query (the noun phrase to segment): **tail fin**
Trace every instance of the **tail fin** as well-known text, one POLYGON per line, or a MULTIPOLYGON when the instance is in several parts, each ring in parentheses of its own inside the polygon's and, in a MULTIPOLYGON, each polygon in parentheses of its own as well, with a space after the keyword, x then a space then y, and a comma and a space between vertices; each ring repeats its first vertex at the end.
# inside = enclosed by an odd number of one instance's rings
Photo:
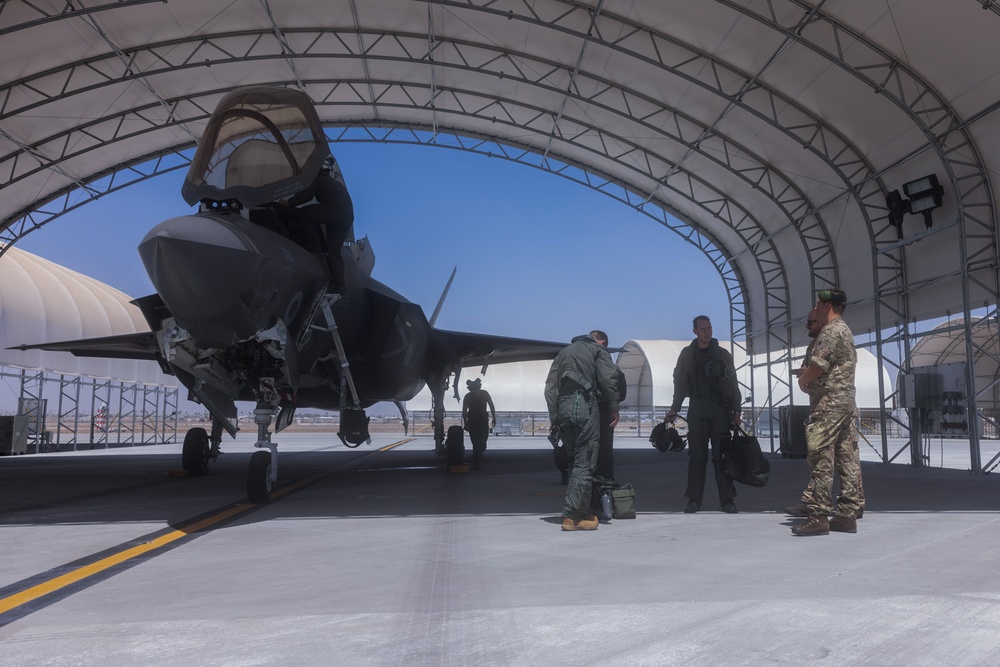
POLYGON ((443 305, 445 299, 449 291, 457 271, 457 266, 453 268, 453 269, 441 296, 437 304, 429 321, 430 326, 434 327, 437 318, 443 305))

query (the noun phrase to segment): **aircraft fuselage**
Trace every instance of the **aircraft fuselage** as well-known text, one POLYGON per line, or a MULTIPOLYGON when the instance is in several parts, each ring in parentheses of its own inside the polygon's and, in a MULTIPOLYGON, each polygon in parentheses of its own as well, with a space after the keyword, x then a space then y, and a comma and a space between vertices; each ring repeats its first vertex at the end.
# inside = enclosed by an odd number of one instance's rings
MULTIPOLYGON (((340 408, 340 366, 325 321, 316 307, 329 279, 323 258, 271 229, 248 221, 237 212, 211 212, 169 219, 151 229, 138 248, 152 283, 173 319, 156 334, 167 359, 183 383, 211 407, 212 401, 204 383, 233 400, 256 400, 257 382, 263 374, 274 374, 283 405, 332 409, 340 408)), ((425 376, 424 361, 430 327, 421 309, 361 271, 348 248, 343 249, 349 292, 332 307, 341 341, 354 374, 359 397, 366 406, 378 401, 409 400, 422 388, 425 376)))

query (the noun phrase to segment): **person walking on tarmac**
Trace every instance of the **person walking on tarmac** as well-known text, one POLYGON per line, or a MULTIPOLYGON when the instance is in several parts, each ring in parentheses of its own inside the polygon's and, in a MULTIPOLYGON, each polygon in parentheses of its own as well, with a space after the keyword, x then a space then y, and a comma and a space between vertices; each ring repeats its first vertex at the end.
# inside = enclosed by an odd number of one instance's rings
POLYGON ((319 235, 319 249, 326 254, 330 275, 331 291, 343 294, 346 288, 344 262, 342 256, 343 246, 352 229, 354 218, 354 208, 349 192, 343 180, 333 155, 327 157, 316 177, 308 188, 297 193, 287 200, 278 202, 287 208, 283 215, 287 218, 301 221, 319 235), (316 203, 303 206, 314 199, 316 203))
POLYGON ((465 429, 468 433, 473 448, 472 461, 473 470, 481 470, 481 459, 487 447, 487 442, 490 432, 496 425, 496 416, 495 407, 489 393, 482 389, 482 380, 478 378, 466 382, 469 391, 465 396, 463 402, 463 420, 465 429), (492 421, 488 421, 487 412, 488 406, 492 417, 492 421))
POLYGON ((552 363, 545 384, 545 397, 551 422, 566 450, 570 473, 562 515, 562 531, 597 530, 599 518, 591 512, 592 483, 599 445, 599 415, 597 402, 600 396, 609 397, 610 426, 616 426, 619 416, 617 377, 615 366, 607 349, 588 335, 574 337, 569 346, 560 351, 552 363))
POLYGON ((672 404, 665 417, 665 423, 673 423, 686 396, 690 399, 687 417, 689 456, 685 514, 698 512, 702 506, 709 453, 709 443, 711 443, 711 456, 722 512, 737 513, 734 500, 736 492, 733 480, 723 472, 721 444, 740 420, 741 397, 731 353, 720 347, 717 340, 713 338, 711 320, 702 314, 693 320, 693 329, 696 339, 680 352, 674 372, 674 391, 672 404))

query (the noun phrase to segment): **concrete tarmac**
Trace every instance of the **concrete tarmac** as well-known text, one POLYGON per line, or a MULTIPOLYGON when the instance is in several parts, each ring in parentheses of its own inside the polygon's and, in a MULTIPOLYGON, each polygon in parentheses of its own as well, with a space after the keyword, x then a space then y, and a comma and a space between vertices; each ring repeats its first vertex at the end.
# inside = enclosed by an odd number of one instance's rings
POLYGON ((782 508, 796 503, 807 480, 806 462, 771 455, 771 480, 766 488, 738 487, 738 515, 721 513, 710 474, 702 512, 683 514, 687 453, 660 453, 638 438, 619 438, 615 478, 636 488, 637 519, 605 522, 594 532, 561 532, 562 486, 544 438, 491 438, 481 472, 447 473, 432 452, 431 439, 381 435, 357 449, 346 449, 330 435, 279 435, 279 487, 269 505, 246 505, 245 475, 253 437, 242 433, 205 477, 171 477, 180 460, 179 445, 0 458, 0 654, 5 665, 471 665, 852 665, 1000 665, 996 628, 1000 626, 1000 478, 952 469, 863 462, 867 507, 857 533, 795 538, 782 508))

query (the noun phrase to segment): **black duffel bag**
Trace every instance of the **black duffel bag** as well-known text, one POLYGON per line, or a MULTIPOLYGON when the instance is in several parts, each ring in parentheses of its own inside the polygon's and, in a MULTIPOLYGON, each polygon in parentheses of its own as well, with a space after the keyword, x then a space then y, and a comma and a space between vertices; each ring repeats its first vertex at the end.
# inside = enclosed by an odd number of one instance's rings
POLYGON ((763 454, 757 438, 745 432, 738 426, 734 435, 723 442, 722 451, 723 472, 735 482, 751 486, 762 487, 768 483, 770 468, 770 463, 763 454))

